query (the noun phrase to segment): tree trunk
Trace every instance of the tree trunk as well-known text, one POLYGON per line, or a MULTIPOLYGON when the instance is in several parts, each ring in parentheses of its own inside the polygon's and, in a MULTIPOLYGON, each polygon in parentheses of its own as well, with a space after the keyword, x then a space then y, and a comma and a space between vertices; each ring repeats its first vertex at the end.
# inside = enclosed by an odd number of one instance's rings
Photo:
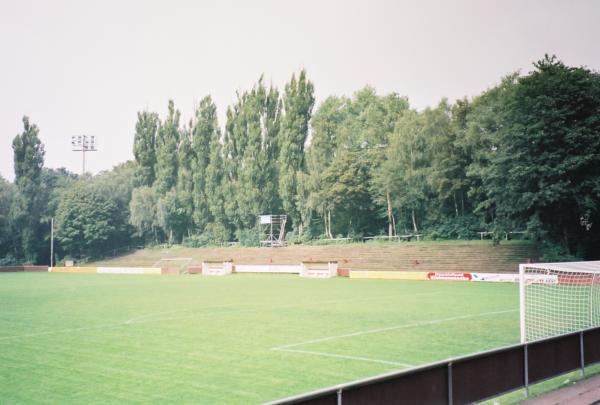
POLYGON ((458 205, 457 203, 456 194, 454 191, 453 196, 453 198, 455 210, 455 216, 458 217, 459 215, 458 205))
POLYGON ((388 231, 388 236, 390 237, 395 236, 395 228, 392 209, 390 195, 388 190, 386 193, 387 211, 389 228, 388 231))
POLYGON ((418 230, 416 221, 414 207, 412 210, 411 208, 411 213, 413 225, 413 231, 416 233, 418 233, 418 230))
POLYGON ((328 227, 327 232, 328 230, 328 237, 331 239, 333 239, 333 236, 331 232, 331 212, 329 209, 327 212, 327 217, 328 227))

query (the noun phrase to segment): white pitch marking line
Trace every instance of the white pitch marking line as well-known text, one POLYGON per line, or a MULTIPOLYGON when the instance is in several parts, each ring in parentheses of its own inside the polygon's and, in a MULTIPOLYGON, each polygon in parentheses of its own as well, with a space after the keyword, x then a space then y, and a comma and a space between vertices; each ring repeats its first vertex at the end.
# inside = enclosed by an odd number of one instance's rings
POLYGON ((299 346, 333 340, 348 337, 352 337, 400 329, 427 325, 431 325, 463 319, 467 319, 490 315, 514 312, 519 311, 516 309, 512 310, 508 310, 487 312, 478 314, 472 314, 434 320, 417 322, 406 324, 368 330, 339 335, 330 336, 306 341, 297 343, 280 346, 272 348, 274 350, 286 349, 299 346))
MULTIPOLYGON (((197 309, 187 309, 152 313, 132 318, 119 322, 88 327, 53 330, 0 337, 0 342, 13 339, 34 337, 47 335, 103 329, 112 329, 124 326, 155 322, 168 321, 187 319, 198 317, 198 314, 194 314, 164 318, 154 318, 152 317, 164 314, 195 311, 202 312, 207 309, 212 309, 232 307, 238 306, 238 304, 225 304, 205 307, 197 309)), ((271 306, 267 304, 261 304, 256 308, 247 308, 226 312, 226 314, 252 312, 257 312, 266 310, 281 309, 316 305, 364 301, 370 301, 398 297, 397 295, 384 296, 360 299, 345 299, 307 302, 296 304, 289 304, 277 306, 271 306)), ((440 293, 418 293, 405 297, 409 297, 425 295, 436 295, 440 293)))
MULTIPOLYGON (((0 341, 10 340, 10 339, 34 337, 48 335, 75 332, 103 329, 112 329, 125 326, 174 319, 179 319, 177 318, 166 318, 152 319, 153 316, 164 314, 186 312, 192 311, 192 309, 184 309, 182 310, 166 311, 147 314, 122 321, 108 324, 103 324, 95 326, 75 328, 53 330, 16 335, 0 337, 0 341)), ((234 304, 226 304, 222 305, 210 306, 202 308, 202 310, 209 309, 214 309, 232 307, 237 306, 234 304)))
MULTIPOLYGON (((398 297, 398 295, 389 295, 387 296, 373 297, 358 299, 354 298, 350 299, 328 300, 289 304, 274 306, 265 303, 257 304, 250 308, 246 308, 225 312, 222 314, 234 314, 258 312, 269 310, 275 310, 291 308, 299 308, 318 305, 329 304, 337 304, 349 302, 357 302, 372 301, 398 297)), ((150 322, 170 321, 195 318, 199 315, 194 313, 188 315, 160 318, 150 318, 154 315, 158 315, 163 313, 156 313, 138 317, 143 319, 133 318, 122 323, 127 324, 138 324, 150 322)), ((229 307, 234 306, 240 306, 237 304, 229 304, 225 305, 221 305, 208 307, 204 307, 204 309, 212 309, 229 307)), ((418 293, 408 296, 410 297, 426 295, 439 295, 438 291, 433 293, 418 293)), ((180 312, 189 312, 194 311, 192 308, 179 311, 172 311, 173 313, 180 312)))
POLYGON ((278 351, 290 352, 294 353, 307 354, 320 356, 337 358, 360 361, 379 363, 392 365, 404 367, 409 368, 414 366, 409 364, 391 361, 364 357, 343 355, 322 352, 294 349, 278 348, 274 348, 271 350, 278 351))
POLYGON ((222 305, 218 305, 208 306, 197 309, 188 308, 186 309, 180 309, 168 311, 156 312, 143 315, 128 319, 120 323, 127 325, 139 323, 145 323, 144 321, 148 320, 150 321, 154 320, 171 319, 171 318, 150 319, 157 316, 162 315, 170 314, 179 313, 202 310, 219 309, 223 308, 236 307, 238 304, 224 304, 222 305))
POLYGON ((39 336, 56 334, 73 332, 86 331, 100 329, 107 329, 115 327, 121 324, 114 325, 116 324, 105 324, 101 325, 89 327, 73 328, 69 329, 53 330, 42 332, 31 333, 25 334, 0 337, 0 341, 8 340, 12 339, 21 338, 35 337, 39 336))

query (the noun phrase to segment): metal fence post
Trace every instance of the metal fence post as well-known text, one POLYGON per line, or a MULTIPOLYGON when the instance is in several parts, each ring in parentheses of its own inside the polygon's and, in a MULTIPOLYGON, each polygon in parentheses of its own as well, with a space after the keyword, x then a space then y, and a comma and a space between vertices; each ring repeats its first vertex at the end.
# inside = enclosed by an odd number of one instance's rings
POLYGON ((529 379, 528 372, 529 374, 528 365, 528 345, 527 342, 524 346, 524 376, 525 394, 526 398, 529 397, 529 379))
POLYGON ((452 362, 449 362, 448 365, 448 403, 449 405, 453 405, 453 383, 452 366, 452 362))
POLYGON ((342 389, 340 389, 342 388, 338 389, 337 394, 337 405, 342 405, 342 389))
POLYGON ((584 337, 583 332, 582 330, 579 334, 580 340, 580 352, 581 372, 581 376, 585 378, 585 364, 584 345, 584 337))

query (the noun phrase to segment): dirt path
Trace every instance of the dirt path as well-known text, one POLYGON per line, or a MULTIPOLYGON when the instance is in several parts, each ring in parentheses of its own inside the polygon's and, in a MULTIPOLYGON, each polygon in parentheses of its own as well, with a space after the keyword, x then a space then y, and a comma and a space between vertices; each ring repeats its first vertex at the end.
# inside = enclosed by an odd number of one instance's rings
POLYGON ((593 405, 600 404, 600 374, 577 383, 572 386, 560 389, 523 402, 522 405, 593 405))

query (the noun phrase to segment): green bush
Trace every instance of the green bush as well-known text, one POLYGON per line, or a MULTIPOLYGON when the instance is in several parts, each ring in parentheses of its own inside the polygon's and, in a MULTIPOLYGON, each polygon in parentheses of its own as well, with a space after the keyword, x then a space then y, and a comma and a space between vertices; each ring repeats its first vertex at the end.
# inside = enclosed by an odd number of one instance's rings
POLYGON ((543 242, 541 245, 542 255, 540 259, 543 262, 555 262, 578 261, 582 259, 568 253, 567 249, 564 246, 550 242, 543 242))
POLYGON ((425 234, 425 236, 433 240, 440 239, 450 239, 467 240, 475 238, 477 236, 477 232, 481 230, 480 220, 474 216, 466 215, 467 216, 452 217, 438 225, 430 228, 428 230, 425 234))
POLYGON ((236 237, 240 244, 240 246, 247 247, 259 247, 260 245, 259 233, 257 228, 251 228, 249 229, 242 229, 236 231, 236 237))
POLYGON ((0 266, 10 266, 21 265, 23 261, 20 261, 13 256, 12 254, 8 253, 5 257, 1 257, 0 260, 0 266))
POLYGON ((186 247, 194 248, 203 247, 209 246, 210 242, 208 235, 204 234, 200 234, 198 235, 194 235, 188 236, 183 238, 182 245, 186 247))
POLYGON ((210 223, 207 224, 203 233, 189 236, 183 238, 182 245, 193 248, 197 247, 216 246, 221 246, 230 240, 230 234, 229 230, 219 223, 210 223))

